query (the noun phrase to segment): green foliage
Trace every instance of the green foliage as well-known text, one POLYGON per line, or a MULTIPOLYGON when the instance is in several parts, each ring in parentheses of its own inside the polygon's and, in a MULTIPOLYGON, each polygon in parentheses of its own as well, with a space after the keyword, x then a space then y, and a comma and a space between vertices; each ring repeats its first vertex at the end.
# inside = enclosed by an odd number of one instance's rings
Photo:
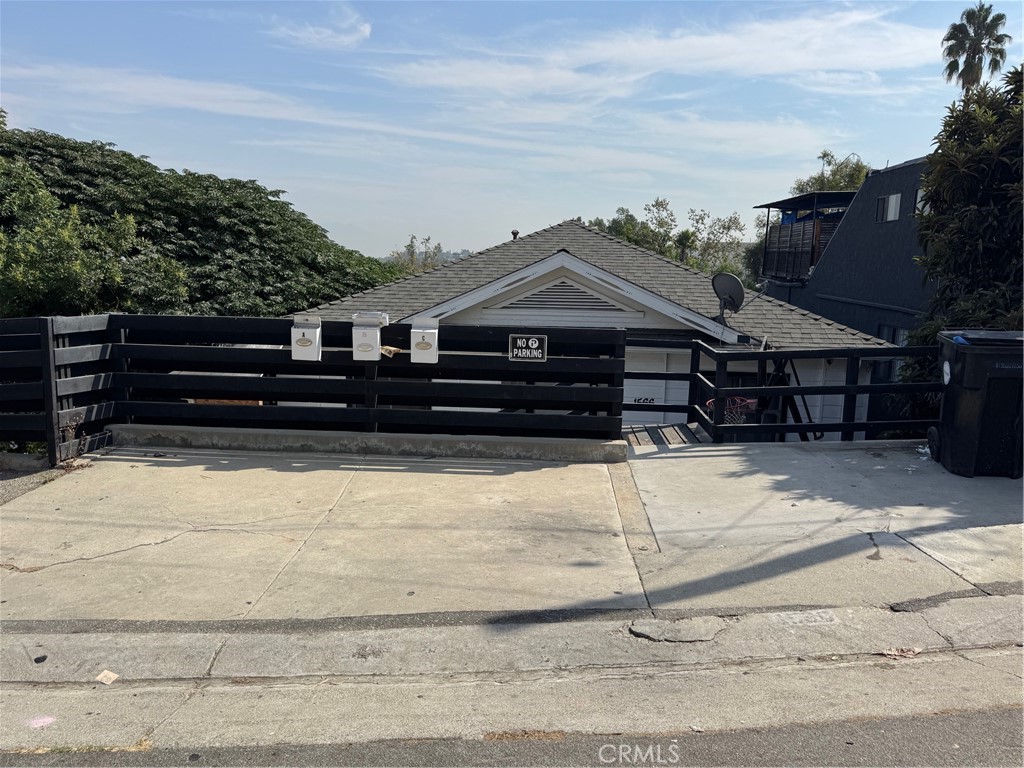
POLYGON ((817 157, 823 163, 820 171, 808 177, 795 180, 790 190, 791 194, 798 195, 816 191, 838 191, 859 189, 870 170, 870 166, 863 162, 858 154, 852 153, 840 161, 831 150, 825 148, 817 157))
POLYGON ((410 235, 409 241, 401 251, 396 250, 391 252, 388 258, 389 263, 393 264, 407 274, 418 274, 440 266, 447 261, 444 257, 441 243, 432 244, 432 240, 430 236, 420 240, 414 235, 410 235))
POLYGON ((749 284, 756 274, 747 272, 742 258, 745 227, 736 211, 727 217, 715 217, 705 210, 689 209, 689 228, 676 230, 677 218, 667 199, 656 197, 653 202, 645 205, 646 218, 641 221, 625 207, 618 208, 615 217, 607 221, 597 218, 587 221, 588 226, 671 259, 679 261, 692 268, 707 273, 731 271, 749 284))
POLYGON ((995 77, 1006 60, 1006 46, 1013 41, 1011 36, 1000 32, 1006 22, 1005 13, 992 14, 992 6, 979 1, 978 5, 964 10, 958 23, 951 24, 943 40, 943 56, 947 63, 943 73, 947 82, 955 79, 962 90, 966 91, 979 85, 984 72, 987 58, 989 75, 995 77))
POLYGON ((705 210, 690 209, 688 214, 691 228, 687 249, 682 253, 684 264, 705 273, 731 272, 749 285, 753 276, 746 273, 743 260, 745 226, 736 211, 726 217, 715 217, 705 210))
MULTIPOLYGON (((909 334, 909 345, 934 345, 937 333, 944 329, 975 328, 1014 330, 1024 329, 1024 263, 1022 183, 1024 172, 1022 165, 1022 71, 1019 65, 1005 75, 1002 88, 985 85, 967 90, 960 101, 949 107, 922 180, 923 212, 918 214, 918 233, 925 254, 917 259, 929 279, 936 281, 936 291, 916 329, 909 334)), ((937 379, 937 361, 914 358, 900 369, 903 381, 925 381, 937 379)), ((904 401, 904 410, 917 416, 924 412, 920 406, 904 401)))
POLYGON ((1022 314, 1022 220, 1024 216, 1022 201, 1022 70, 1018 65, 1004 77, 1002 88, 985 85, 972 89, 948 109, 922 181, 924 213, 919 216, 918 231, 925 254, 917 259, 930 279, 937 280, 937 291, 915 336, 919 343, 931 343, 941 327, 979 327, 1021 329, 1024 325, 1022 314))
POLYGON ((107 310, 275 316, 314 306, 400 277, 402 270, 331 242, 324 230, 280 198, 282 191, 269 190, 255 182, 184 171, 162 171, 147 160, 98 141, 84 142, 41 131, 10 130, 0 113, 0 159, 31 169, 38 183, 29 183, 22 172, 18 186, 7 185, 0 193, 0 231, 5 239, 8 263, 17 264, 26 285, 33 285, 38 302, 18 301, 9 292, 4 295, 0 315, 50 313, 46 308, 60 305, 68 315, 107 310), (63 286, 42 284, 59 279, 71 282, 63 286), (47 258, 62 266, 43 267, 47 258), (28 225, 36 217, 36 230, 28 225))
POLYGON ((115 216, 104 225, 84 223, 76 205, 66 209, 46 190, 40 177, 23 162, 0 158, 0 310, 2 315, 68 315, 109 311, 120 306, 124 291, 124 265, 137 249, 138 240, 133 217, 115 216))

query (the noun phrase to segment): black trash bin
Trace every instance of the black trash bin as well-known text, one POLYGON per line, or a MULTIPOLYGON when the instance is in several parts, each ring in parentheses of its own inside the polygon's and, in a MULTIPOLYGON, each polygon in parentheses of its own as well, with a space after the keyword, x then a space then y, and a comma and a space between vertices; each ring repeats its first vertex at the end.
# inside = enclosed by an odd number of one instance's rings
POLYGON ((928 438, 932 456, 952 473, 969 477, 980 475, 1018 478, 1022 477, 1022 400, 1024 396, 1024 334, 1018 331, 950 330, 939 334, 941 376, 944 384, 939 427, 929 429, 928 438))

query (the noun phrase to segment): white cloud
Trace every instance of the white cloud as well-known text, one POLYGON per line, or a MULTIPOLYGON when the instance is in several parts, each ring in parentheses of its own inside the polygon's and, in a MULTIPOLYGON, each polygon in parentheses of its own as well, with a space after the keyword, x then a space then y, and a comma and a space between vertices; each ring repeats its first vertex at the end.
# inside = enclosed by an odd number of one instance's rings
POLYGON ((322 26, 313 24, 275 20, 275 26, 266 32, 271 35, 299 47, 321 50, 348 50, 370 38, 372 26, 353 10, 345 6, 337 6, 332 10, 330 24, 322 26))
POLYGON ((601 101, 640 93, 651 76, 665 74, 698 78, 710 75, 781 78, 799 87, 820 88, 820 83, 804 84, 800 77, 808 72, 873 74, 901 70, 938 61, 941 31, 892 21, 884 11, 858 7, 851 9, 819 11, 764 20, 746 20, 719 31, 681 27, 675 30, 641 29, 566 39, 554 45, 549 39, 535 50, 449 56, 383 66, 378 73, 394 82, 418 88, 433 88, 477 98, 498 95, 523 99, 557 95, 601 101))

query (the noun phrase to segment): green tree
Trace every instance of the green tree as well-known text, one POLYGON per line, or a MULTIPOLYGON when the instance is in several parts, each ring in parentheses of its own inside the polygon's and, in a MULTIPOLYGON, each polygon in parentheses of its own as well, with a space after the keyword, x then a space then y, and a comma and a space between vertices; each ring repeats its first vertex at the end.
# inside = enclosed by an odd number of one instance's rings
POLYGON ((863 162, 859 155, 852 153, 842 160, 838 159, 832 151, 826 148, 816 157, 823 163, 820 171, 808 177, 795 180, 790 190, 791 194, 798 195, 816 191, 843 190, 855 190, 859 189, 870 170, 869 166, 863 162))
POLYGON ((992 13, 993 8, 979 0, 978 5, 964 10, 958 23, 951 24, 943 40, 943 56, 947 63, 943 73, 947 82, 955 80, 964 92, 978 86, 984 73, 987 58, 989 76, 995 76, 1004 64, 1006 57, 1006 45, 1012 42, 1012 36, 1000 32, 1007 20, 1004 13, 992 13))
POLYGON ((646 233, 650 243, 650 249, 664 256, 672 258, 678 258, 678 252, 675 248, 674 231, 677 225, 676 215, 671 209, 669 201, 663 198, 656 197, 654 201, 645 205, 645 223, 647 227, 646 233))
POLYGON ((656 197, 654 201, 645 205, 645 220, 639 220, 628 208, 622 207, 618 208, 614 217, 607 221, 598 217, 588 221, 586 225, 625 241, 672 259, 679 259, 678 239, 681 233, 676 233, 677 218, 667 199, 656 197))
MULTIPOLYGON (((200 314, 281 315, 336 299, 399 277, 403 271, 399 267, 363 256, 332 241, 324 230, 283 200, 281 190, 269 190, 253 180, 224 179, 209 174, 159 169, 143 157, 124 152, 103 141, 83 142, 45 132, 7 129, 5 116, 0 115, 0 158, 23 162, 34 171, 62 211, 75 209, 79 224, 86 227, 111 228, 117 220, 134 221, 135 236, 121 266, 122 279, 133 282, 115 295, 120 304, 111 308, 127 311, 176 311, 200 314), (186 289, 185 300, 179 301, 181 285, 186 289)), ((9 238, 13 232, 0 220, 0 226, 9 238)))
POLYGON ((408 274, 418 274, 440 266, 446 261, 442 255, 443 249, 441 243, 432 244, 432 238, 429 236, 420 240, 414 235, 410 235, 408 243, 400 250, 393 250, 388 257, 389 262, 400 268, 408 274))
POLYGON ((983 85, 966 91, 961 100, 949 107, 922 180, 923 209, 919 216, 918 230, 924 254, 917 259, 928 277, 937 283, 936 292, 913 339, 913 343, 933 343, 938 329, 959 327, 1024 328, 1022 249, 1022 176, 1022 71, 1019 65, 1006 74, 1001 87, 983 85))
POLYGON ((702 209, 690 209, 688 215, 692 234, 688 248, 682 255, 682 262, 692 268, 705 273, 732 272, 749 284, 751 277, 747 273, 743 263, 743 258, 745 225, 736 211, 725 217, 716 217, 702 209))

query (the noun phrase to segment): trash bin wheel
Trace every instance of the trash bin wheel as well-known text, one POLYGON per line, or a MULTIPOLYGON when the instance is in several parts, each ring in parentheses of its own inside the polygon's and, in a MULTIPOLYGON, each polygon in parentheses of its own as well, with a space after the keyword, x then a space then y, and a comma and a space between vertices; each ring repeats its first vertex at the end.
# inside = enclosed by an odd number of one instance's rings
POLYGON ((939 429, 934 426, 928 428, 927 433, 927 440, 929 452, 933 460, 937 462, 941 460, 941 445, 939 429))

